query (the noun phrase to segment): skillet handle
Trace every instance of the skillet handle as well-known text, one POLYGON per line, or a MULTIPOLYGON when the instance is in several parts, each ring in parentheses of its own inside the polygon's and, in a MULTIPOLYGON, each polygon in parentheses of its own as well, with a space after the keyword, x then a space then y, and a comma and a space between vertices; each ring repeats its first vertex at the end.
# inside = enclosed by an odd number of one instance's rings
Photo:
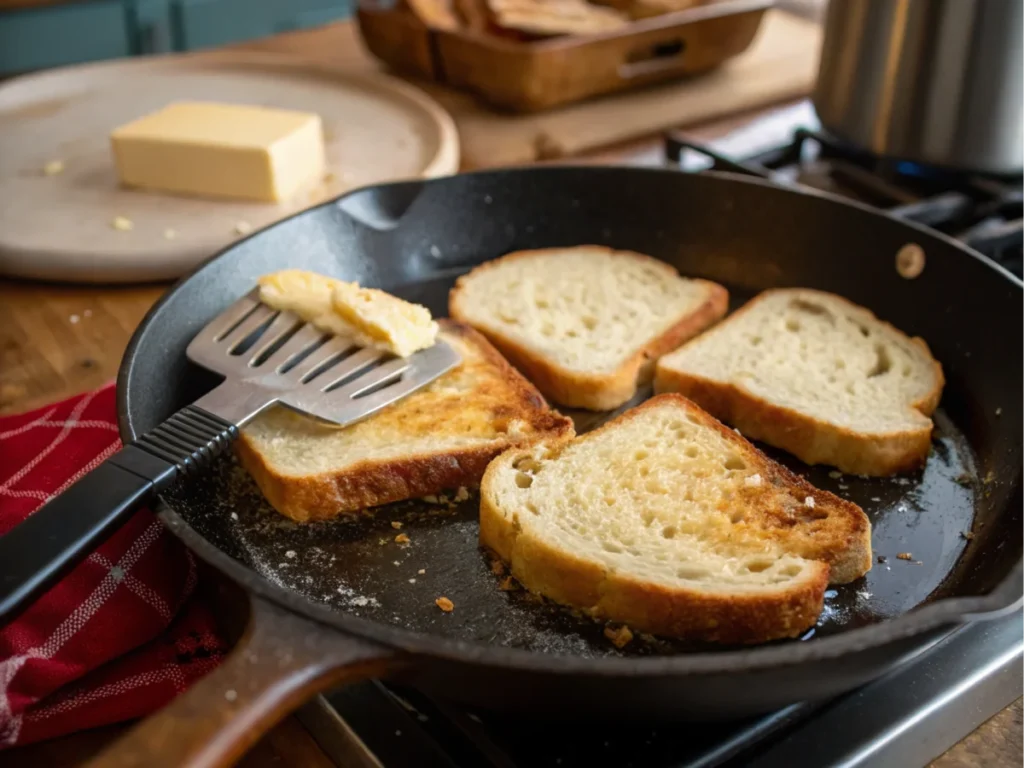
POLYGON ((158 492, 170 486, 177 478, 203 469, 233 441, 239 431, 233 424, 193 404, 180 410, 156 428, 122 449, 82 476, 59 495, 49 500, 25 520, 0 538, 0 627, 7 622, 87 556, 158 492))
POLYGON ((218 768, 231 766, 276 723, 315 694, 344 682, 379 677, 394 661, 394 651, 344 634, 289 612, 257 596, 253 595, 249 622, 241 639, 221 665, 88 762, 85 768, 218 768))

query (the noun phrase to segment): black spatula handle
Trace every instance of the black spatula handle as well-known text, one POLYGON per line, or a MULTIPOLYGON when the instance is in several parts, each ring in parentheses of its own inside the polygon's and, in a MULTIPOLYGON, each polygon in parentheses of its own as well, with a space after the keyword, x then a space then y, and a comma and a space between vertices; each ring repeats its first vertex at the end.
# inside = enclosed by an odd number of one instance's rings
POLYGON ((191 404, 154 429, 128 445, 83 476, 58 496, 49 500, 27 519, 0 538, 0 625, 5 623, 87 556, 157 492, 166 488, 179 478, 201 471, 234 440, 237 426, 191 404))

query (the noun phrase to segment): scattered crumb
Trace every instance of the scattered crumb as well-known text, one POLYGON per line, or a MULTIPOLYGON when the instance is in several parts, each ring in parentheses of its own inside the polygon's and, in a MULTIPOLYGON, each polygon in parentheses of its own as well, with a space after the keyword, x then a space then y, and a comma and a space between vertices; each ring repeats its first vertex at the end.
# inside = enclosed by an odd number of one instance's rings
POLYGON ((828 473, 829 477, 833 479, 839 479, 843 477, 843 473, 842 473, 837 470, 833 470, 828 473))
POLYGON ((623 625, 616 629, 607 626, 604 630, 604 635, 618 648, 624 648, 633 638, 633 634, 627 625, 623 625))
POLYGON ((872 597, 872 593, 866 589, 863 589, 856 592, 857 597, 863 600, 866 600, 872 597))
POLYGON ((513 591, 517 588, 517 584, 512 576, 506 576, 499 584, 499 589, 502 591, 513 591))
POLYGON ((887 562, 887 557, 884 555, 880 555, 877 557, 877 561, 879 564, 883 564, 887 562))
POLYGON ((760 474, 754 474, 745 478, 744 483, 747 487, 758 487, 761 485, 762 481, 760 474))
POLYGON ((379 541, 379 545, 383 546, 389 543, 389 540, 386 538, 380 538, 379 541))
POLYGON ((1001 416, 1002 410, 1001 406, 1000 408, 995 408, 995 415, 998 416, 996 417, 1001 416))
POLYGON ((178 234, 176 230, 172 228, 168 228, 164 230, 163 236, 167 240, 172 240, 176 239, 178 234))
POLYGON ((983 483, 987 485, 993 483, 996 478, 993 470, 989 470, 986 474, 983 479, 983 483))
POLYGON ((807 496, 804 500, 804 506, 813 509, 815 506, 815 500, 812 496, 807 496))
POLYGON ((399 544, 407 544, 411 541, 408 535, 404 534, 399 534, 395 537, 394 541, 399 544))
POLYGON ((291 559, 295 558, 297 556, 297 552, 293 550, 289 550, 285 552, 285 557, 291 559))
POLYGON ((464 501, 468 499, 470 494, 467 488, 461 485, 457 490, 454 499, 455 502, 460 502, 464 501))
POLYGON ((734 427, 734 432, 738 435, 742 436, 742 434, 740 430, 738 428, 734 427))
POLYGON ((72 324, 76 324, 81 320, 80 316, 76 314, 73 314, 69 316, 69 322, 72 324))
POLYGON ((497 576, 504 575, 505 571, 505 566, 503 562, 495 558, 490 560, 490 569, 493 574, 497 576))
POLYGON ((122 216, 116 216, 111 220, 111 225, 115 230, 122 231, 129 231, 133 229, 134 225, 132 221, 126 217, 122 216))
POLYGON ((870 501, 871 500, 873 502, 881 502, 881 498, 879 497, 871 497, 870 501))
POLYGON ((227 701, 232 702, 237 699, 237 693, 234 689, 230 689, 225 692, 224 697, 227 701))
POLYGON ((65 166, 64 161, 57 159, 48 162, 44 165, 42 171, 45 176, 54 176, 59 174, 64 170, 65 166))
POLYGON ((397 530, 402 528, 404 524, 398 521, 393 521, 392 520, 391 525, 392 528, 397 530))
POLYGON ((393 560, 393 565, 396 566, 400 566, 400 561, 396 561, 398 560, 394 561, 393 560))
POLYGON ((975 537, 974 533, 969 531, 964 531, 960 533, 961 537, 968 541, 972 541, 975 537))
POLYGON ((899 559, 908 561, 913 560, 913 555, 909 552, 902 552, 897 554, 897 558, 899 559))
POLYGON ((429 504, 436 504, 440 503, 436 495, 429 495, 423 497, 423 501, 429 504))
POLYGON ((238 514, 234 512, 233 512, 231 513, 230 514, 230 518, 235 521, 239 520, 238 514))
POLYGON ((964 487, 971 487, 973 483, 971 476, 966 472, 959 474, 955 479, 955 482, 964 487))
POLYGON ((454 604, 451 600, 444 596, 435 599, 435 603, 442 611, 446 612, 452 612, 454 609, 454 604))
POLYGON ((234 225, 234 233, 238 235, 247 235, 253 231, 253 226, 249 221, 241 220, 234 225))
POLYGON ((417 580, 415 579, 417 578, 411 578, 407 580, 411 584, 415 584, 417 580))
POLYGON ((444 495, 440 495, 438 498, 438 502, 443 505, 447 505, 449 503, 449 499, 448 496, 444 495))
POLYGON ((418 575, 424 575, 426 572, 426 570, 424 569, 420 569, 417 571, 418 575))
POLYGON ((843 491, 848 490, 849 486, 844 484, 840 484, 839 483, 838 488, 843 491))

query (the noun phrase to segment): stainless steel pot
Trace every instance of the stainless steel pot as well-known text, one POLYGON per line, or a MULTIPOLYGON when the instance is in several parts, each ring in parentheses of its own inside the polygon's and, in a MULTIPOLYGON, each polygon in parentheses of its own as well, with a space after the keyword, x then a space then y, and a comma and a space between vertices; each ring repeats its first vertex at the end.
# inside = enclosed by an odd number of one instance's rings
POLYGON ((826 12, 823 48, 813 101, 822 126, 839 138, 881 155, 965 170, 1003 174, 1020 173, 1024 165, 1024 51, 1022 44, 1023 0, 832 0, 826 12))

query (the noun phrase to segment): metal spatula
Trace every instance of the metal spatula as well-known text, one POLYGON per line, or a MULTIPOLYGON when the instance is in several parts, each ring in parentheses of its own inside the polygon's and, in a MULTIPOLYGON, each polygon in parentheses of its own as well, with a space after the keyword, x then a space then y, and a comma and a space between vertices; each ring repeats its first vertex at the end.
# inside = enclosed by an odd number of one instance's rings
POLYGON ((271 405, 281 404, 340 428, 353 424, 432 382, 461 361, 458 352, 442 341, 402 359, 376 349, 357 346, 351 339, 326 334, 289 312, 279 312, 259 302, 253 290, 204 327, 187 348, 186 355, 192 362, 225 376, 224 382, 103 462, 0 539, 0 623, 36 597, 93 550, 138 508, 179 479, 204 470, 237 438, 239 428, 271 405))

